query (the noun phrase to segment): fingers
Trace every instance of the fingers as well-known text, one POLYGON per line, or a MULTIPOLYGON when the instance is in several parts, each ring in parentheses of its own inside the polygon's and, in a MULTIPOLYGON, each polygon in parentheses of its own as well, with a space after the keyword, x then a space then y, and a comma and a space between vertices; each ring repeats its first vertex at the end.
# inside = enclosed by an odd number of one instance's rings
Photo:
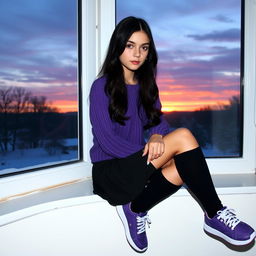
POLYGON ((144 150, 143 151, 143 155, 141 156, 144 156, 148 154, 148 147, 149 149, 148 144, 146 144, 144 150))
POLYGON ((159 158, 164 152, 164 143, 150 143, 146 144, 144 151, 144 154, 142 155, 146 155, 146 150, 148 153, 147 164, 148 164, 153 160, 159 158))

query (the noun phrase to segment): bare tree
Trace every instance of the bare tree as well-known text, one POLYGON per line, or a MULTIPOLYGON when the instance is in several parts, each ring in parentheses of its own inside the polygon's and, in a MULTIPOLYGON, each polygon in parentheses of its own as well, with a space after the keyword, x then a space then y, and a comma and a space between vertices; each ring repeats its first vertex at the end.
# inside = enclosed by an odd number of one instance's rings
POLYGON ((38 147, 43 139, 43 128, 42 124, 48 115, 49 112, 55 113, 58 112, 58 108, 51 107, 51 103, 48 102, 46 96, 32 96, 31 92, 23 88, 17 87, 5 87, 1 86, 0 89, 0 151, 7 152, 11 147, 14 152, 17 146, 18 137, 20 136, 21 142, 25 138, 30 145, 34 148, 38 147))
POLYGON ((12 94, 13 88, 11 87, 7 88, 0 88, 0 113, 2 113, 2 117, 0 129, 0 143, 2 143, 2 147, 5 152, 9 151, 8 150, 8 142, 10 139, 8 125, 8 114, 10 111, 10 107, 13 101, 13 96, 12 94))
POLYGON ((14 152, 16 148, 17 132, 19 130, 20 122, 20 114, 28 111, 30 102, 31 92, 30 92, 23 88, 17 87, 16 86, 13 90, 13 99, 12 110, 15 115, 14 123, 12 131, 13 131, 11 145, 12 145, 12 149, 14 152))
POLYGON ((35 113, 41 113, 54 112, 58 112, 58 110, 57 108, 53 108, 49 105, 51 104, 47 102, 47 98, 44 96, 34 96, 30 98, 30 102, 32 105, 32 111, 35 113))
POLYGON ((11 87, 7 88, 0 88, 0 113, 5 113, 9 112, 10 108, 9 107, 13 101, 13 96, 12 94, 13 88, 11 87))
POLYGON ((43 126, 40 124, 43 122, 45 115, 43 114, 53 112, 58 112, 58 108, 52 108, 48 102, 47 103, 47 98, 44 96, 34 96, 30 98, 30 104, 32 105, 32 109, 34 121, 31 125, 31 132, 33 143, 32 141, 33 148, 40 146, 40 143, 43 143, 44 137, 43 126))
POLYGON ((23 88, 17 87, 16 86, 13 90, 13 94, 14 106, 13 104, 14 109, 14 113, 20 114, 28 111, 31 94, 32 93, 23 88))

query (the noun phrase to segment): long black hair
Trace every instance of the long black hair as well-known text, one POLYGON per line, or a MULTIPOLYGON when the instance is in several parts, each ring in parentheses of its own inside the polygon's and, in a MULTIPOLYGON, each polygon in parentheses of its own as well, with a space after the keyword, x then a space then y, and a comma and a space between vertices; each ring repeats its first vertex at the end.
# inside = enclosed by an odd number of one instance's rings
POLYGON ((128 107, 127 90, 125 82, 123 68, 119 59, 125 49, 127 42, 133 33, 139 31, 144 31, 148 36, 150 43, 147 59, 139 69, 135 71, 135 77, 140 86, 139 107, 143 106, 149 121, 144 127, 147 128, 154 126, 160 123, 160 117, 162 114, 161 110, 156 108, 155 104, 159 94, 157 85, 156 84, 156 69, 158 58, 150 27, 145 20, 131 16, 124 19, 117 25, 112 35, 106 57, 101 70, 98 76, 106 76, 105 92, 109 97, 109 107, 108 109, 111 119, 123 125, 125 124, 125 120, 129 119, 129 117, 125 116, 128 107))

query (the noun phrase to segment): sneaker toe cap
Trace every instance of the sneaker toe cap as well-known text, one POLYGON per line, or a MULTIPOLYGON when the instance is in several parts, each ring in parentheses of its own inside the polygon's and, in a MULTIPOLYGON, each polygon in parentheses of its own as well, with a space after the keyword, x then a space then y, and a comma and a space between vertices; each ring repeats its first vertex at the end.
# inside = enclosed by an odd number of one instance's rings
POLYGON ((254 229, 247 224, 243 222, 240 222, 236 228, 235 231, 236 229, 236 238, 239 240, 246 240, 250 239, 252 234, 256 234, 255 233, 254 229))
POLYGON ((139 238, 135 239, 134 240, 134 241, 139 250, 144 251, 146 250, 148 246, 148 242, 146 237, 141 237, 138 239, 139 238))

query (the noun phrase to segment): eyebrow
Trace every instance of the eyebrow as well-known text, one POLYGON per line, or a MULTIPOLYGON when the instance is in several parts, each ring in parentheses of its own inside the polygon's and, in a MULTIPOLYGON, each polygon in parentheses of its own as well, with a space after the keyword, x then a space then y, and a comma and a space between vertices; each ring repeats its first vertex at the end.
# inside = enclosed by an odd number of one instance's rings
MULTIPOLYGON (((149 43, 151 42, 149 42, 141 44, 142 46, 147 45, 151 44, 149 43)), ((136 44, 136 43, 130 40, 126 41, 134 44, 136 44)))

